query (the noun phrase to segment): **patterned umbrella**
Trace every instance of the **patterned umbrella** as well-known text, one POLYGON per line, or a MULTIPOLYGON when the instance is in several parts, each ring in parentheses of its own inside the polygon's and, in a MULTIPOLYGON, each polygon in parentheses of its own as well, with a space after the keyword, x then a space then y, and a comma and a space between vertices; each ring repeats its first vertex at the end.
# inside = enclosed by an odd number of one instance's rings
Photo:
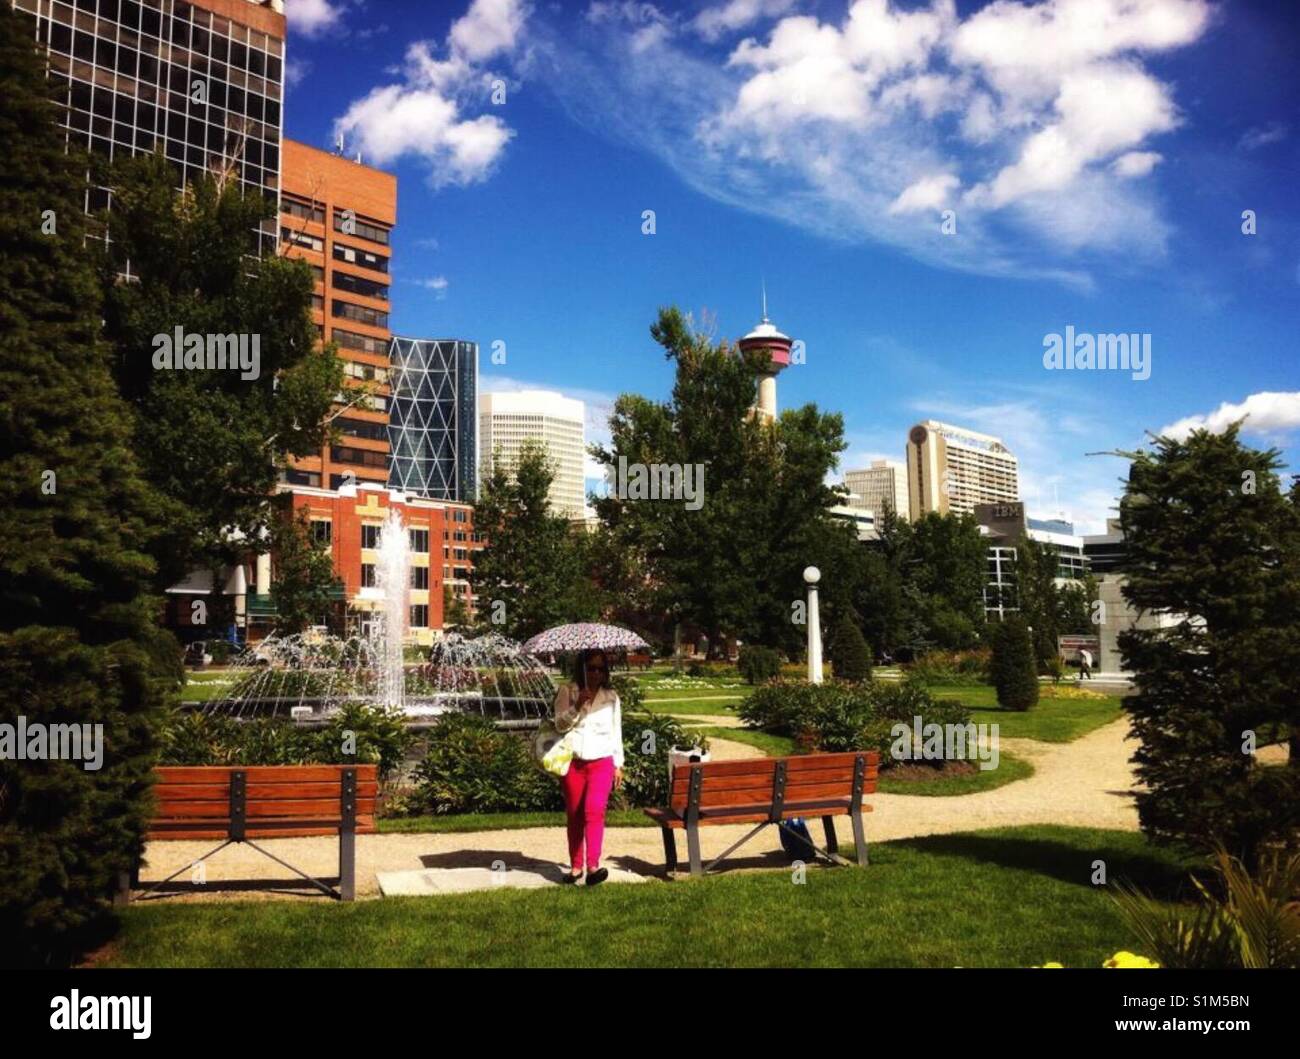
POLYGON ((573 652, 590 649, 619 650, 649 649, 649 645, 637 634, 613 625, 597 623, 577 623, 558 626, 540 633, 529 639, 523 646, 523 651, 530 654, 544 654, 573 652))

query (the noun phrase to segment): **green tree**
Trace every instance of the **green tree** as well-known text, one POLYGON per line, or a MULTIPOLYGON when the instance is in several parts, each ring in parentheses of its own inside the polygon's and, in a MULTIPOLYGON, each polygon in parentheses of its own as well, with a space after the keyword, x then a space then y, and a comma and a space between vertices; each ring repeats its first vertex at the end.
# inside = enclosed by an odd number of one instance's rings
POLYGON ((552 625, 595 619, 600 611, 597 591, 588 578, 582 537, 572 531, 566 518, 550 513, 547 496, 555 474, 544 448, 535 442, 524 442, 513 475, 496 452, 489 470, 482 480, 474 527, 486 537, 486 545, 476 556, 471 578, 479 604, 479 625, 517 639, 524 639, 552 625))
POLYGON ((302 632, 310 626, 324 623, 337 626, 338 622, 330 620, 336 608, 336 588, 339 583, 329 548, 323 548, 313 539, 310 521, 305 511, 285 508, 273 524, 271 542, 274 561, 274 576, 271 592, 276 610, 276 632, 282 635, 302 632))
POLYGON ((113 347, 113 368, 119 389, 132 409, 138 450, 148 481, 175 504, 155 551, 158 586, 166 587, 193 567, 229 563, 272 525, 277 463, 318 452, 330 433, 325 421, 335 395, 343 388, 342 367, 331 346, 320 350, 310 311, 314 278, 305 262, 277 256, 256 257, 255 228, 277 216, 274 198, 245 193, 229 175, 194 177, 180 193, 174 168, 160 154, 125 159, 103 177, 113 188, 112 210, 104 218, 112 238, 100 269, 106 334, 113 347), (162 335, 173 339, 178 328, 183 335, 243 335, 250 350, 255 337, 259 354, 255 379, 229 368, 171 370, 154 366, 162 335), (118 281, 129 265, 134 282, 118 281))
POLYGON ((1040 671, 1046 671, 1053 659, 1059 658, 1061 591, 1056 584, 1058 565, 1056 555, 1049 546, 1025 537, 1017 543, 1016 575, 1020 612, 1032 631, 1035 659, 1040 671))
POLYGON ((471 623, 469 612, 464 600, 453 592, 451 585, 444 583, 443 590, 443 631, 462 633, 468 629, 471 623))
POLYGON ((1143 787, 1136 796, 1143 830, 1154 837, 1205 846, 1218 843, 1253 867, 1266 843, 1294 840, 1300 821, 1300 759, 1293 741, 1289 768, 1262 768, 1248 751, 1250 739, 1266 742, 1285 724, 1293 735, 1300 729, 1300 527, 1295 502, 1280 489, 1277 450, 1258 451, 1241 444, 1236 423, 1221 433, 1195 430, 1184 440, 1156 436, 1151 448, 1134 453, 1120 512, 1129 562, 1123 594, 1132 607, 1163 620, 1163 628, 1136 628, 1120 634, 1119 644, 1138 690, 1124 701, 1140 744, 1134 758, 1143 787))
POLYGON ((611 418, 612 445, 590 450, 613 477, 624 467, 704 468, 699 502, 684 499, 643 499, 617 488, 594 503, 608 534, 605 548, 621 556, 626 571, 642 583, 636 597, 639 608, 658 617, 657 626, 669 633, 676 619, 705 632, 713 654, 721 651, 728 636, 797 652, 804 628, 794 623, 793 604, 804 598, 803 567, 835 554, 853 530, 832 520, 827 510, 837 496, 824 482, 844 446, 841 416, 820 413, 814 405, 785 411, 776 421, 766 422, 752 412, 762 355, 743 352, 698 332, 677 308, 662 309, 650 332, 677 370, 670 400, 658 403, 636 395, 621 395, 611 418))
POLYGON ((0 725, 79 725, 102 726, 104 758, 97 769, 80 760, 0 760, 0 931, 7 963, 66 963, 108 919, 109 902, 120 873, 130 872, 141 858, 155 730, 179 664, 179 646, 151 622, 157 601, 144 594, 154 571, 148 551, 163 510, 140 476, 131 445, 130 416, 115 392, 100 328, 99 290, 84 248, 85 157, 65 147, 28 17, 0 3, 0 189, 0 441, 0 674, 0 725))
POLYGON ((836 624, 831 646, 831 655, 835 678, 852 682, 869 681, 872 671, 871 650, 851 613, 844 611, 836 624))
POLYGON ((1033 645, 1025 618, 1013 613, 993 627, 991 673, 999 704, 1006 708, 1024 711, 1035 705, 1039 699, 1039 689, 1033 645))

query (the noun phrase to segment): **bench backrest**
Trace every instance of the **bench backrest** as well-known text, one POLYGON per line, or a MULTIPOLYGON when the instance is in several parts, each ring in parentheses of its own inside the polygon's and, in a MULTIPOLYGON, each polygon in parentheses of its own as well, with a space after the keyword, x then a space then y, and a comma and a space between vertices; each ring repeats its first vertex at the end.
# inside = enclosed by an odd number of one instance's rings
POLYGON ((820 753, 679 765, 673 772, 670 807, 681 814, 689 804, 692 773, 699 771, 699 809, 715 809, 733 806, 769 806, 773 803, 778 771, 783 766, 783 803, 795 803, 852 797, 858 758, 862 759, 862 795, 876 791, 879 755, 875 750, 839 753, 820 753))
POLYGON ((357 833, 373 832, 378 790, 377 764, 351 765, 265 766, 167 766, 155 768, 154 809, 149 828, 150 839, 203 839, 230 836, 233 824, 246 837, 294 837, 335 833, 347 817, 354 818, 357 833))

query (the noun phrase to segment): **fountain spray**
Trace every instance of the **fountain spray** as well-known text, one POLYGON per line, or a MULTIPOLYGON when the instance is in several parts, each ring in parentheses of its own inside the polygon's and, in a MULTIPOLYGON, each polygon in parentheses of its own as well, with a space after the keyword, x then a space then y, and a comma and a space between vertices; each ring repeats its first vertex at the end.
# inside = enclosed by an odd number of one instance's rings
POLYGON ((383 706, 404 709, 405 681, 403 662, 403 647, 408 617, 407 601, 410 575, 409 538, 398 510, 390 509, 380 532, 377 550, 376 585, 384 595, 375 645, 380 662, 378 697, 383 706))

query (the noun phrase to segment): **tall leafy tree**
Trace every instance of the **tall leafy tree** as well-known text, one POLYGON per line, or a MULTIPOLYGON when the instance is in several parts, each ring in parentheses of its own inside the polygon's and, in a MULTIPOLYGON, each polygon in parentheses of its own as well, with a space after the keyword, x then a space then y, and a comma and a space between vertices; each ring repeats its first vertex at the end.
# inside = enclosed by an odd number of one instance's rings
POLYGON ((28 17, 0 4, 0 241, 0 465, 0 725, 77 725, 102 726, 103 758, 97 770, 81 760, 14 760, 0 760, 0 934, 10 961, 57 963, 70 959, 106 915, 117 878, 140 861, 155 724, 179 665, 179 646, 151 623, 156 602, 144 594, 155 570, 148 552, 163 510, 141 477, 131 447, 131 416, 115 392, 106 348, 100 340, 100 296, 86 253, 82 208, 88 160, 65 148, 28 17))
POLYGON ((703 468, 703 487, 698 503, 687 504, 683 497, 646 499, 616 490, 594 502, 615 551, 625 556, 641 581, 640 606, 660 616, 665 627, 679 620, 704 631, 713 652, 720 651, 727 635, 796 651, 805 633, 794 621, 794 604, 804 598, 803 567, 835 552, 853 531, 830 520, 827 510, 837 496, 824 482, 844 446, 841 416, 820 413, 814 405, 785 411, 775 422, 765 422, 752 412, 761 355, 743 352, 699 332, 676 307, 661 310, 650 332, 677 370, 670 400, 661 403, 634 394, 620 396, 611 419, 612 446, 592 448, 594 456, 614 475, 621 466, 703 468))
POLYGON ((310 521, 305 511, 294 512, 286 506, 279 514, 273 526, 271 542, 274 555, 275 576, 272 591, 276 612, 276 631, 281 634, 298 633, 317 623, 338 625, 334 589, 339 584, 330 551, 316 543, 312 536, 310 521))
POLYGON ((1163 620, 1163 627, 1131 629, 1119 635, 1125 663, 1135 674, 1136 693, 1124 700, 1140 744, 1134 759, 1143 788, 1136 795, 1143 829, 1158 839, 1222 845, 1251 864, 1270 841, 1294 841, 1300 822, 1300 766, 1293 741, 1289 768, 1261 767, 1248 751, 1252 743, 1266 741, 1284 724, 1294 734, 1300 726, 1300 530, 1295 501, 1281 491, 1277 450, 1258 451, 1241 443, 1237 423, 1219 434, 1197 429, 1185 439, 1155 437, 1151 448, 1134 453, 1120 512, 1129 562, 1123 595, 1134 608, 1163 620))
POLYGON ((310 313, 314 277, 306 263, 279 256, 257 257, 254 229, 276 215, 274 199, 244 193, 228 173, 199 177, 178 192, 174 168, 159 154, 120 161, 103 179, 114 188, 112 210, 104 217, 112 238, 101 269, 106 334, 113 347, 112 367, 120 390, 132 409, 139 453, 149 482, 175 505, 156 551, 159 584, 171 584, 191 567, 227 563, 272 525, 277 462, 318 452, 329 431, 325 423, 333 398, 342 388, 342 367, 331 346, 321 350, 310 313), (250 350, 255 337, 259 354, 256 378, 232 368, 161 368, 155 365, 163 340, 173 338, 189 335, 221 335, 243 336, 250 350), (128 268, 132 282, 119 281, 128 268))
POLYGON ((1016 577, 1019 597, 1019 610, 1032 631, 1035 658, 1040 671, 1059 655, 1058 639, 1060 634, 1061 591, 1056 584, 1058 565, 1056 557, 1049 546, 1026 537, 1017 543, 1016 577))
POLYGON ((486 537, 486 546, 476 554, 471 580, 478 603, 478 623, 487 630, 500 632, 515 639, 524 639, 552 625, 595 619, 599 613, 599 595, 587 576, 583 537, 573 531, 564 517, 551 513, 547 497, 555 473, 545 449, 536 443, 524 442, 513 474, 495 453, 488 473, 484 476, 475 513, 475 528, 486 537))

